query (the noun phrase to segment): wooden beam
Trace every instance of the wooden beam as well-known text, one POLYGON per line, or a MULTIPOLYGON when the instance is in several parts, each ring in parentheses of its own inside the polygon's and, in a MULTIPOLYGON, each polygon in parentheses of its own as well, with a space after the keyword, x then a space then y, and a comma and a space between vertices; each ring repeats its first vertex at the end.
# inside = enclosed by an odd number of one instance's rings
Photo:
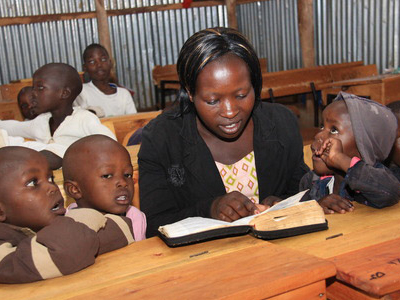
POLYGON ((315 66, 315 58, 314 35, 314 23, 313 4, 313 0, 297 0, 298 14, 298 24, 302 54, 303 67, 305 68, 315 66))
MULTIPOLYGON (((53 14, 42 15, 38 15, 21 17, 12 17, 0 18, 0 26, 5 26, 27 24, 47 22, 62 21, 80 19, 85 19, 96 18, 96 12, 81 12, 77 13, 53 14)), ((133 8, 117 10, 108 10, 107 13, 108 16, 119 16, 135 14, 142 13, 162 11, 173 10, 178 10, 183 9, 181 2, 176 4, 158 5, 133 8)), ((210 1, 197 1, 191 3, 191 8, 200 7, 207 7, 225 5, 225 0, 214 0, 210 1)), ((244 4, 262 1, 271 1, 269 0, 237 0, 237 4, 244 4)))
POLYGON ((226 6, 228 18, 228 26, 231 28, 238 29, 237 23, 236 8, 236 0, 225 0, 226 2, 226 6))
POLYGON ((111 41, 108 23, 107 12, 104 5, 104 0, 95 0, 96 9, 96 13, 98 28, 99 38, 100 44, 104 46, 109 54, 111 60, 113 64, 110 75, 111 79, 112 82, 117 83, 118 83, 118 81, 115 68, 115 61, 113 57, 113 53, 111 45, 111 41))

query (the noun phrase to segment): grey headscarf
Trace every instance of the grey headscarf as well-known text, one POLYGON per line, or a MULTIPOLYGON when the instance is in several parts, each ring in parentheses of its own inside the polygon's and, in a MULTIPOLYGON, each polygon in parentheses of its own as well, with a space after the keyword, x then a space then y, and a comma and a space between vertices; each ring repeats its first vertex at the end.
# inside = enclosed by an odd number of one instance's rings
POLYGON ((364 161, 368 164, 373 165, 377 162, 383 162, 389 155, 397 135, 397 119, 390 109, 374 101, 343 92, 340 92, 334 101, 344 100, 348 110, 357 147, 364 161))

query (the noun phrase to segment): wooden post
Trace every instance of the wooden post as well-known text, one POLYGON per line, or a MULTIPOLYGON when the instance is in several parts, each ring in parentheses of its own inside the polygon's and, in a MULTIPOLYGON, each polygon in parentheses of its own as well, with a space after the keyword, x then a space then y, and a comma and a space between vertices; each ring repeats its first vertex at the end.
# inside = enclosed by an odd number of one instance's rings
POLYGON ((107 13, 105 9, 104 2, 104 0, 95 0, 96 10, 96 15, 97 19, 98 27, 99 38, 100 44, 104 46, 109 54, 111 60, 113 64, 113 66, 111 72, 111 81, 115 83, 117 83, 117 78, 115 68, 115 61, 113 58, 113 54, 111 44, 110 34, 108 24, 107 13))
POLYGON ((303 67, 310 67, 315 66, 315 59, 314 36, 314 21, 313 4, 313 0, 297 0, 298 16, 298 25, 302 54, 303 67))
POLYGON ((237 23, 236 10, 236 0, 225 0, 227 9, 228 21, 228 26, 231 28, 238 29, 237 23))

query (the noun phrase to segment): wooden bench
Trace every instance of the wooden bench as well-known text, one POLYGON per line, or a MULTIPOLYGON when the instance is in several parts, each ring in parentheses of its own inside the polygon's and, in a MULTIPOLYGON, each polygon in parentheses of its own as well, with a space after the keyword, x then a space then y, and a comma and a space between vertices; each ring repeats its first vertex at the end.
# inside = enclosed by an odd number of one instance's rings
POLYGON ((3 100, 5 101, 0 101, 0 120, 14 120, 23 121, 23 117, 19 108, 18 103, 14 100, 3 100))
POLYGON ((289 96, 307 93, 313 93, 314 99, 314 126, 318 127, 318 100, 315 87, 321 84, 333 81, 332 76, 336 71, 363 65, 363 61, 356 61, 358 62, 353 62, 321 66, 297 69, 275 72, 263 73, 263 82, 261 96, 262 99, 270 99, 273 103, 275 97, 289 96))
POLYGON ((127 136, 131 136, 132 133, 141 127, 145 126, 149 121, 153 119, 161 113, 161 111, 151 111, 149 112, 142 112, 134 114, 103 118, 99 120, 103 123, 109 122, 113 123, 114 128, 117 139, 122 145, 125 139, 125 141, 129 140, 124 138, 127 136))

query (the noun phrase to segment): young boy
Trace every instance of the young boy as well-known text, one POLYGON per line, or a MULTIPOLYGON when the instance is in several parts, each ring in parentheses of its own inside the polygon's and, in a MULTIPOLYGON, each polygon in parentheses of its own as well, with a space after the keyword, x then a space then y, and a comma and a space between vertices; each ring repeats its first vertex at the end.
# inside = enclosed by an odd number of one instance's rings
POLYGON ((313 154, 313 170, 304 175, 300 183, 300 190, 310 189, 307 199, 316 199, 324 209, 325 213, 332 213, 337 212, 344 213, 354 210, 351 199, 373 207, 380 208, 392 205, 398 202, 400 197, 400 183, 392 173, 381 163, 388 157, 397 134, 397 120, 391 111, 382 105, 370 100, 361 98, 354 95, 341 92, 331 105, 326 107, 323 113, 323 120, 324 124, 320 132, 316 134, 314 141, 311 146, 313 154))
POLYGON ((95 209, 103 213, 109 213, 119 215, 123 215, 131 219, 136 242, 145 239, 146 227, 146 219, 144 214, 135 207, 130 205, 132 201, 134 192, 133 171, 129 153, 122 145, 105 136, 99 135, 92 135, 79 140, 70 146, 65 154, 63 163, 64 188, 67 195, 75 199, 76 203, 73 203, 68 209, 78 207, 95 209))
MULTIPOLYGON (((36 71, 33 76, 33 98, 34 104, 31 110, 34 113, 42 113, 33 120, 21 122, 12 120, 0 121, 0 128, 5 129, 9 136, 21 137, 35 140, 45 145, 43 153, 49 161, 51 168, 56 169, 61 166, 62 158, 68 146, 80 138, 93 134, 103 134, 115 139, 114 135, 106 126, 102 125, 99 119, 93 114, 81 108, 73 108, 72 104, 83 88, 80 77, 78 73, 72 66, 61 63, 52 63, 43 66, 36 71)), ((25 146, 22 144, 14 144, 10 142, 9 145, 14 145, 25 146)))
POLYGON ((99 254, 123 247, 133 241, 133 234, 131 230, 131 220, 122 217, 103 215, 93 209, 78 209, 70 212, 64 216, 65 211, 63 198, 57 186, 53 181, 52 173, 45 158, 39 152, 23 147, 5 147, 0 149, 0 283, 19 283, 30 282, 74 273, 94 263, 95 257, 99 254))
POLYGON ((397 137, 393 146, 393 148, 389 157, 387 161, 386 161, 388 166, 389 165, 391 170, 400 181, 400 128, 399 124, 400 116, 400 101, 394 101, 396 102, 389 103, 387 106, 395 115, 397 119, 398 123, 397 133, 397 137))
POLYGON ((91 81, 84 84, 81 94, 79 95, 74 104, 83 108, 94 111, 98 117, 105 117, 128 114, 133 114, 137 112, 132 96, 128 90, 111 83, 110 82, 110 73, 112 65, 109 55, 106 49, 99 44, 91 44, 84 50, 83 57, 84 62, 83 67, 84 71, 89 74, 91 81))
POLYGON ((27 86, 22 88, 18 94, 17 99, 19 108, 21 112, 21 113, 25 120, 29 120, 33 119, 38 115, 37 113, 33 113, 31 109, 33 108, 34 102, 32 98, 33 87, 29 86, 27 86))

